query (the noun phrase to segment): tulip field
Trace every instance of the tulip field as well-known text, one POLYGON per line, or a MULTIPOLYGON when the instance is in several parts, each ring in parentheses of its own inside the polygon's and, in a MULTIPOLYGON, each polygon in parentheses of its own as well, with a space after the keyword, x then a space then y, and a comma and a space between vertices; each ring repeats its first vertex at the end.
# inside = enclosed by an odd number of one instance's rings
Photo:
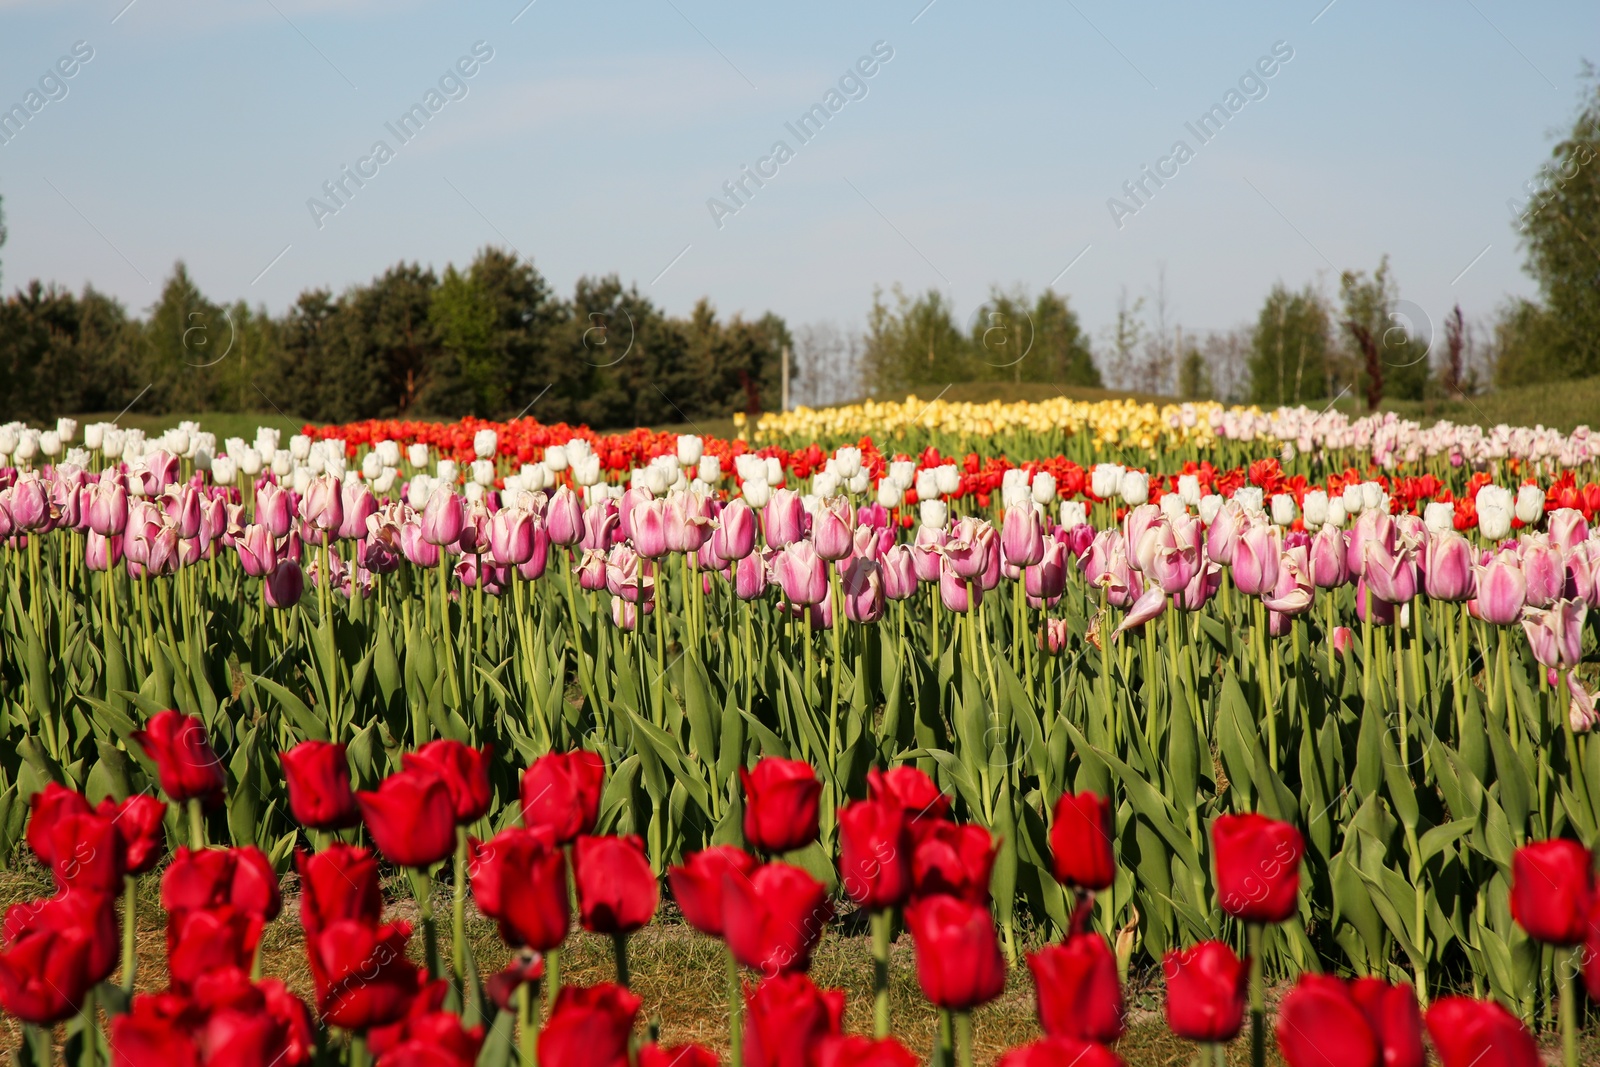
POLYGON ((1005 1067, 1119 1064, 1134 985, 1157 989, 1162 1021, 1202 1062, 1390 1067, 1576 1064, 1600 994, 1600 903, 1591 851, 1600 835, 1600 627, 1600 439, 1537 428, 1419 425, 1390 417, 1123 402, 961 405, 911 400, 739 419, 734 439, 509 422, 369 422, 222 441, 189 423, 154 438, 111 425, 0 426, 0 862, 48 867, 56 893, 9 909, 0 943, 0 1003, 22 1064, 251 1064, 847 1067, 972 1064, 982 1007, 1013 986, 1036 998, 1038 1039, 1002 1054, 1005 1067), (716 1047, 663 1045, 632 986, 630 937, 670 918, 725 952, 725 1039, 716 1047), (868 1028, 844 1032, 844 995, 807 977, 820 938, 844 930, 874 991, 868 1028), (262 938, 297 915, 314 995, 303 1000, 260 965, 262 938), (934 1038, 910 1043, 889 980, 891 946, 910 942, 934 1038), (143 973, 132 947, 141 876, 155 872, 166 926, 165 971, 143 973), (574 926, 610 941, 612 980, 580 985, 561 972, 574 926), (511 962, 491 972, 465 933, 469 921, 493 921, 511 962))

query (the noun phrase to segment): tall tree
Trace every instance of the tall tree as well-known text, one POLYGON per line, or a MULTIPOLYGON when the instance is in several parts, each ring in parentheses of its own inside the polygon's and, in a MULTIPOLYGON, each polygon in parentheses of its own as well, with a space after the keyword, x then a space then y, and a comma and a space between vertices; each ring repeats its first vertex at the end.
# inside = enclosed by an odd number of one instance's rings
POLYGON ((1414 307, 1402 304, 1386 254, 1370 277, 1363 271, 1343 271, 1340 282, 1343 334, 1348 340, 1349 364, 1356 371, 1351 379, 1367 396, 1369 410, 1386 397, 1410 400, 1422 400, 1430 377, 1431 328, 1414 307))
POLYGON ((895 287, 893 308, 886 304, 880 291, 875 292, 868 322, 864 358, 869 386, 876 395, 887 396, 931 385, 939 386, 974 379, 976 362, 970 340, 956 324, 951 306, 942 294, 932 289, 914 299, 895 287))
POLYGON ((1280 282, 1270 291, 1258 316, 1251 340, 1250 367, 1250 400, 1257 404, 1293 405, 1329 396, 1328 335, 1328 314, 1321 298, 1309 285, 1298 291, 1291 291, 1280 282))
POLYGON ((1505 383, 1600 374, 1600 157, 1600 78, 1592 66, 1585 70, 1590 86, 1568 136, 1554 146, 1549 160, 1530 183, 1530 197, 1515 220, 1526 254, 1526 267, 1538 283, 1549 320, 1537 330, 1529 329, 1528 312, 1515 308, 1523 335, 1521 348, 1503 353, 1496 375, 1505 383))

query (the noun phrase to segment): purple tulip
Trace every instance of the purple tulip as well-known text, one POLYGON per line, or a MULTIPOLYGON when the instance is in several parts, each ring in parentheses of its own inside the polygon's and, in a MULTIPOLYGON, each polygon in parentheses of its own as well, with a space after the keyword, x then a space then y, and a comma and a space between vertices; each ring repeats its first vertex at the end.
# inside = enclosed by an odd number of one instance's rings
POLYGON ((1586 540, 1574 546, 1568 553, 1566 561, 1567 577, 1564 593, 1565 598, 1582 598, 1592 607, 1600 606, 1600 543, 1586 540))
POLYGON ((800 497, 791 490, 781 488, 774 491, 764 510, 764 526, 767 545, 773 549, 782 549, 804 537, 805 511, 800 497))
POLYGON ((278 609, 287 609, 298 603, 304 591, 304 575, 298 562, 292 559, 285 559, 279 563, 272 573, 266 577, 263 589, 265 599, 268 606, 278 609))
MULTIPOLYGON (((579 544, 585 537, 585 513, 577 496, 568 486, 563 485, 558 488, 548 504, 545 521, 551 544, 566 547, 579 544)), ((588 547, 601 548, 599 543, 588 547)))
POLYGON ((1282 550, 1281 534, 1278 527, 1267 524, 1253 525, 1240 534, 1233 556, 1232 572, 1236 586, 1247 595, 1261 596, 1270 592, 1276 585, 1282 550))
POLYGON ((1069 528, 1058 527, 1055 532, 1056 539, 1064 542, 1075 560, 1079 560, 1087 552, 1095 537, 1095 530, 1088 523, 1082 523, 1069 528))
POLYGON ((1001 550, 1005 561, 1014 567, 1030 567, 1040 562, 1045 550, 1042 522, 1038 511, 1031 502, 1011 506, 1005 510, 1000 537, 1001 550))
POLYGON ((1428 597, 1440 601, 1463 602, 1472 599, 1476 591, 1476 577, 1473 565, 1473 551, 1466 539, 1453 531, 1433 535, 1424 545, 1423 565, 1424 589, 1428 597))
POLYGON ((1026 596, 1042 602, 1052 602, 1061 596, 1065 589, 1067 560, 1067 546, 1052 538, 1044 547, 1040 560, 1035 564, 1026 568, 1023 576, 1026 596))

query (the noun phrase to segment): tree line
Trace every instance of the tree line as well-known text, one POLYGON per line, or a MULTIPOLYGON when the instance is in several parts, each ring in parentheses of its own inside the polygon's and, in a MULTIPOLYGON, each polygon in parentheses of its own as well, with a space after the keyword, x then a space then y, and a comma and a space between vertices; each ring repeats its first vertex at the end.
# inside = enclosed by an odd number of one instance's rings
POLYGON ((405 262, 338 295, 324 288, 305 291, 282 315, 208 299, 179 262, 144 318, 132 316, 117 301, 89 287, 79 294, 34 280, 0 304, 0 418, 45 419, 59 414, 116 411, 136 398, 141 413, 276 410, 313 421, 344 421, 376 417, 532 417, 609 427, 678 423, 778 405, 781 351, 791 337, 778 316, 720 318, 706 299, 686 317, 671 316, 615 277, 580 278, 570 298, 555 293, 533 265, 497 248, 484 248, 464 270, 449 265, 442 273, 405 262))

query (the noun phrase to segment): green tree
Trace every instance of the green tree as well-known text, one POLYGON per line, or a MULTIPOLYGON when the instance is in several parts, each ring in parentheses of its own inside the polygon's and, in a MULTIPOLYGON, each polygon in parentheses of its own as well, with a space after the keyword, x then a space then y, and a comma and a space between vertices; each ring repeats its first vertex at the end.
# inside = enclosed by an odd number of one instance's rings
POLYGON ((1178 369, 1178 394, 1181 399, 1187 400, 1208 399, 1213 397, 1214 391, 1209 365, 1197 346, 1191 343, 1181 357, 1178 369))
POLYGON ((151 308, 141 331, 139 367, 150 388, 140 407, 155 412, 194 412, 212 409, 224 390, 218 388, 223 376, 218 369, 231 355, 232 330, 222 308, 205 297, 191 278, 183 261, 178 261, 163 287, 160 297, 151 308))
POLYGON ((952 308, 941 293, 931 289, 913 300, 897 286, 894 291, 894 308, 885 303, 881 291, 875 291, 868 322, 864 359, 867 384, 875 395, 890 396, 930 385, 973 380, 978 362, 973 353, 972 343, 955 322, 952 308))
POLYGON ((1592 66, 1586 72, 1591 85, 1568 136, 1554 146, 1550 159, 1528 185, 1529 198, 1519 205, 1514 202, 1515 220, 1527 256, 1525 266, 1539 285, 1547 318, 1534 330, 1527 311, 1514 306, 1520 347, 1503 353, 1496 378, 1516 382, 1600 374, 1600 80, 1592 66))
POLYGON ((982 379, 1039 382, 1098 387, 1102 384, 1088 340, 1066 298, 1047 288, 1030 305, 1025 291, 1007 293, 995 288, 972 323, 971 348, 975 374, 982 379))
POLYGON ((1431 329, 1426 322, 1415 321, 1420 313, 1401 304, 1398 286, 1391 275, 1386 254, 1370 277, 1363 271, 1343 271, 1340 282, 1343 334, 1349 344, 1347 365, 1353 372, 1350 379, 1364 392, 1371 410, 1385 397, 1409 400, 1422 400, 1430 378, 1431 329))
POLYGON ((1299 291, 1290 291, 1280 281, 1270 291, 1259 314, 1251 343, 1249 369, 1251 402, 1276 406, 1297 404, 1327 397, 1329 384, 1328 349, 1328 315, 1321 298, 1309 285, 1299 291))

